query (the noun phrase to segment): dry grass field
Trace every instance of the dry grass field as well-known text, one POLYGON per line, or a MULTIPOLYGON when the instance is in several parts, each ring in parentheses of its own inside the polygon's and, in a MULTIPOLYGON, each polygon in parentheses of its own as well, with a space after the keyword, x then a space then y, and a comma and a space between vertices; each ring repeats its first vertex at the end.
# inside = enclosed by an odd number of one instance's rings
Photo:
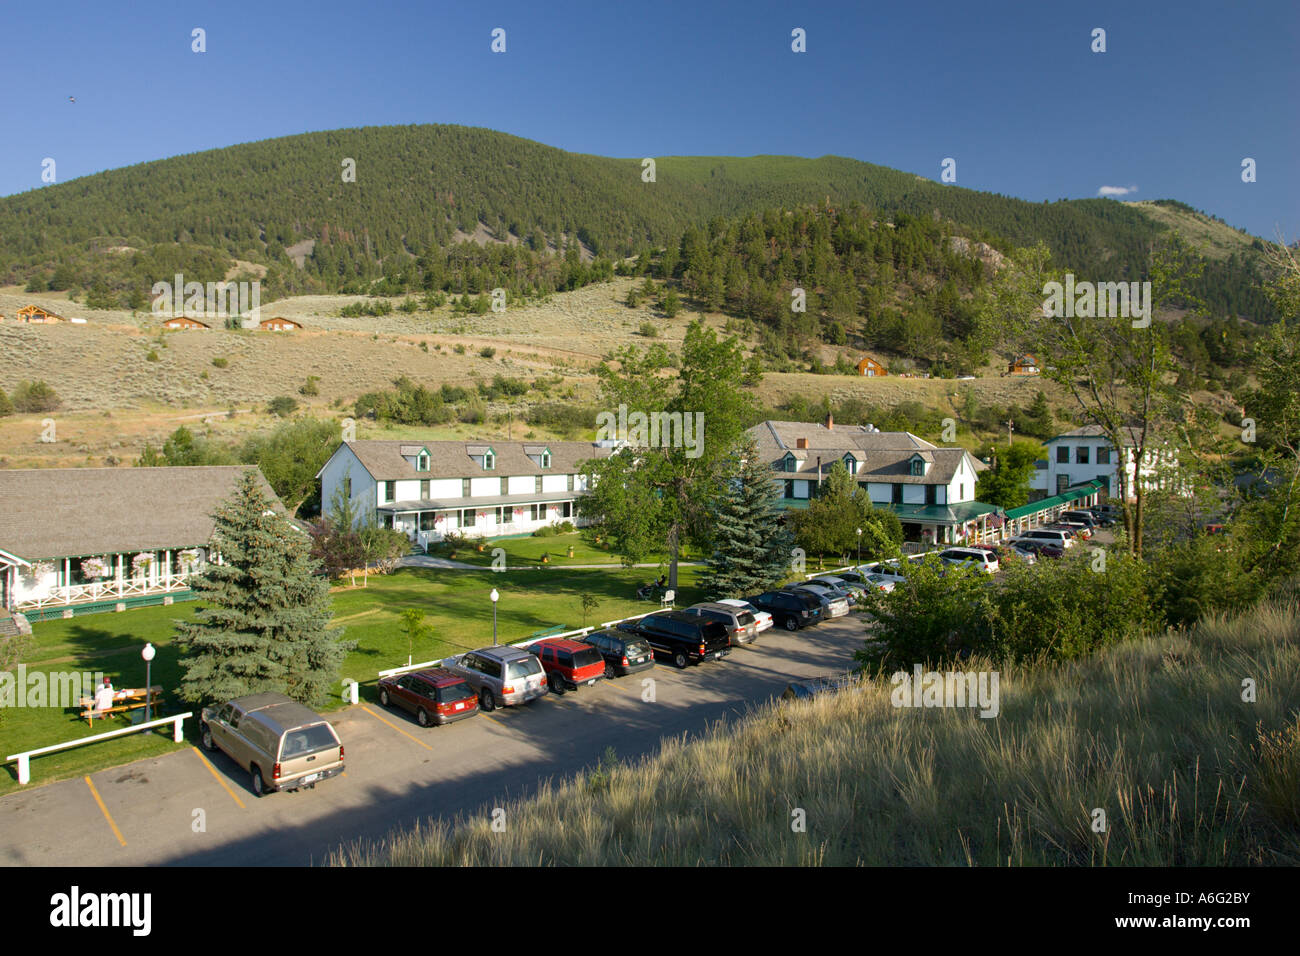
MULTIPOLYGON (((342 417, 358 394, 383 387, 402 374, 429 386, 489 381, 498 374, 513 378, 564 377, 544 397, 531 392, 528 400, 591 400, 596 392, 595 366, 603 355, 627 343, 678 345, 695 313, 685 311, 670 321, 647 306, 632 309, 623 304, 635 279, 620 278, 496 314, 455 316, 449 306, 430 312, 344 319, 337 313, 358 296, 305 296, 262 305, 262 317, 285 316, 303 324, 302 332, 284 333, 225 329, 162 331, 160 319, 148 313, 88 310, 59 293, 29 294, 16 287, 0 288, 0 354, 0 387, 10 392, 23 380, 44 380, 56 390, 64 404, 55 414, 56 442, 40 442, 42 415, 17 415, 0 420, 0 462, 9 467, 58 467, 131 463, 145 443, 157 444, 181 423, 226 440, 273 424, 265 403, 279 395, 295 396, 313 414, 342 417), (83 317, 86 324, 18 325, 11 317, 28 302, 45 306, 68 318, 83 317), (317 376, 318 395, 303 399, 297 392, 309 376, 317 376), (658 339, 647 339, 637 331, 648 320, 659 329, 658 339)), ((981 403, 1029 405, 1039 387, 1056 397, 1051 383, 996 375, 965 382, 888 377, 879 379, 799 373, 769 373, 759 392, 760 402, 773 406, 796 394, 840 400, 853 397, 889 407, 908 400, 951 412, 955 398, 971 388, 981 403)), ((448 426, 440 437, 523 437, 518 419, 512 425, 448 426)), ((361 425, 361 436, 395 433, 361 425)), ((726 318, 710 314, 705 320, 721 329, 726 318)))

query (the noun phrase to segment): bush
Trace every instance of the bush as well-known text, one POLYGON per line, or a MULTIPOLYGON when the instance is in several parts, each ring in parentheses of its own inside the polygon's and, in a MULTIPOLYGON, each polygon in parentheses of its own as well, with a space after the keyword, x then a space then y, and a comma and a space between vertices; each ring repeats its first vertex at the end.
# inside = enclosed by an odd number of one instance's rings
POLYGON ((298 390, 301 395, 310 397, 319 395, 319 390, 318 386, 319 376, 310 375, 305 382, 298 390))
POLYGON ((229 363, 227 358, 223 357, 214 357, 211 361, 212 365, 217 368, 226 368, 229 363))
POLYGON ((12 415, 14 411, 13 405, 8 395, 0 388, 0 417, 12 415))
POLYGON ((645 337, 650 338, 658 337, 659 332, 653 322, 647 320, 642 322, 639 328, 639 334, 645 337))
POLYGON ((15 410, 22 413, 40 413, 53 411, 61 406, 61 401, 54 389, 44 382, 45 381, 21 381, 12 394, 12 405, 15 410))
POLYGON ((480 357, 490 359, 494 357, 496 353, 495 347, 483 347, 479 352, 480 357))
POLYGON ((566 520, 557 525, 558 533, 571 533, 576 530, 572 521, 566 520))
POLYGON ((542 538, 552 537, 558 533, 556 527, 552 525, 545 525, 532 532, 532 536, 542 538))
POLYGON ((268 411, 273 414, 279 417, 286 417, 292 414, 298 408, 298 401, 290 396, 279 396, 272 399, 268 404, 268 411))
POLYGON ((151 349, 145 356, 146 360, 152 362, 156 362, 160 360, 159 356, 156 350, 151 349))

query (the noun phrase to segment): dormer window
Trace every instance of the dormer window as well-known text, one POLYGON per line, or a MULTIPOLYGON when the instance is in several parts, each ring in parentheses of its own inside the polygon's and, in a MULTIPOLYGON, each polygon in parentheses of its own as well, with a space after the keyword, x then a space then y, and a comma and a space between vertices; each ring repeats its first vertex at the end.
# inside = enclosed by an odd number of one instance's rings
POLYGON ((495 454, 490 450, 484 454, 483 461, 483 466, 485 470, 494 470, 495 462, 495 454))
POLYGON ((925 472, 925 462, 919 458, 913 458, 910 462, 910 475, 917 477, 924 476, 925 472))
POLYGON ((798 459, 791 453, 787 452, 783 460, 783 469, 787 472, 793 473, 798 471, 798 459))
POLYGON ((416 458, 416 468, 417 472, 428 472, 430 465, 430 455, 426 452, 422 451, 416 458))
POLYGON ((856 458, 850 453, 846 453, 842 460, 849 474, 852 475, 856 474, 858 465, 856 458))
POLYGON ((541 467, 548 470, 551 466, 551 454, 548 448, 541 454, 541 467))
POLYGON ((531 462, 538 467, 544 469, 550 469, 552 462, 552 456, 549 447, 545 446, 531 445, 524 445, 524 453, 531 462))

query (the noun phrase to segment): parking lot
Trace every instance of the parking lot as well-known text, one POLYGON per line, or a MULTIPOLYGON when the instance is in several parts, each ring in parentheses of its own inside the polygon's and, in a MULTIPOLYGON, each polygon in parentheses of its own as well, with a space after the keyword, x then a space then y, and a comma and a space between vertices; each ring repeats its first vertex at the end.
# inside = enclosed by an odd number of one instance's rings
MULTIPOLYGON (((694 733, 778 695, 791 679, 847 671, 866 634, 863 622, 854 614, 795 633, 769 629, 752 645, 733 649, 728 659, 678 670, 662 662, 651 671, 540 699, 525 707, 501 709, 448 726, 423 730, 403 712, 366 702, 329 714, 346 748, 346 774, 308 791, 253 797, 246 774, 221 752, 207 753, 188 745, 166 755, 0 797, 0 863, 11 865, 297 865, 322 862, 339 842, 376 837, 425 817, 448 818, 460 813, 488 812, 508 799, 529 794, 547 777, 564 777, 596 764, 610 747, 623 760, 654 752, 663 738, 694 733), (652 688, 654 700, 642 698, 652 688)), ((39 781, 39 758, 32 769, 39 781)))

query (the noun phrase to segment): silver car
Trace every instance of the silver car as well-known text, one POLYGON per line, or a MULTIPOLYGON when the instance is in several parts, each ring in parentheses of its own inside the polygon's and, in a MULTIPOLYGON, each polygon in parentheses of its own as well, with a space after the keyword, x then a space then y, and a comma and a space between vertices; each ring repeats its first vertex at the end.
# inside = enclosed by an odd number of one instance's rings
POLYGON ((843 590, 813 581, 809 581, 801 584, 795 585, 795 589, 809 592, 822 599, 826 606, 827 618, 837 618, 848 614, 850 610, 850 595, 843 590))
POLYGON ((731 645, 741 645, 751 643, 756 639, 758 631, 756 617, 748 610, 719 602, 704 602, 685 609, 686 613, 720 622, 726 627, 731 645))
POLYGON ((522 704, 546 695, 549 689, 546 675, 538 658, 527 650, 509 644, 486 647, 444 660, 441 665, 449 671, 463 678, 478 694, 481 711, 493 711, 495 707, 522 704))

